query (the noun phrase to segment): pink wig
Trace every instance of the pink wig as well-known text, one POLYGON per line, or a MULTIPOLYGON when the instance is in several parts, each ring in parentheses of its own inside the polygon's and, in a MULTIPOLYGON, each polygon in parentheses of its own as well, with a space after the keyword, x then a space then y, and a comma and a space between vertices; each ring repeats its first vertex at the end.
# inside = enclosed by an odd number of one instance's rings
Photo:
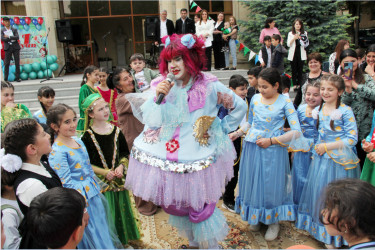
POLYGON ((182 35, 173 34, 170 38, 170 43, 162 52, 160 56, 159 69, 161 74, 166 75, 168 74, 168 61, 169 61, 176 57, 181 56, 182 58, 188 73, 194 78, 200 75, 201 71, 205 67, 207 59, 205 55, 205 49, 203 48, 204 44, 204 40, 194 35, 193 36, 196 42, 191 49, 189 49, 181 43, 181 39, 182 35))

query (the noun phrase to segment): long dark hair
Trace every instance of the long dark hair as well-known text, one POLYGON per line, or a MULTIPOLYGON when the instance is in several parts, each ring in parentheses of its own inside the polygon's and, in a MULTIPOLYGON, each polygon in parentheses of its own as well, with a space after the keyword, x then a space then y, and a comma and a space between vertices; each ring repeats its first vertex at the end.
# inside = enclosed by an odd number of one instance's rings
MULTIPOLYGON (((344 81, 342 77, 334 74, 324 74, 320 80, 320 86, 321 86, 323 81, 325 81, 329 82, 339 90, 337 91, 344 91, 345 89, 345 85, 344 81)), ((338 109, 340 105, 341 101, 341 96, 339 95, 337 100, 336 103, 336 109, 338 109)), ((330 128, 334 131, 335 131, 334 124, 334 120, 331 119, 330 122, 330 128)), ((319 115, 318 113, 317 124, 316 126, 318 130, 319 128, 319 115)), ((319 111, 322 109, 324 101, 322 101, 319 107, 319 111)))
MULTIPOLYGON (((52 87, 47 86, 43 86, 40 88, 39 89, 37 94, 39 98, 43 97, 47 98, 51 97, 55 97, 55 92, 52 87)), ((47 111, 44 105, 40 100, 39 102, 42 108, 44 113, 47 114, 47 111)))
POLYGON ((342 179, 329 183, 325 190, 321 205, 319 211, 324 211, 324 214, 320 213, 319 219, 322 224, 325 224, 323 218, 326 214, 328 218, 328 224, 334 225, 339 232, 342 232, 343 226, 347 225, 347 228, 343 231, 347 230, 353 235, 360 237, 368 237, 371 241, 375 240, 375 191, 375 187, 369 183, 358 179, 351 178, 349 179, 342 179), (337 212, 336 216, 332 216, 333 211, 337 212))
MULTIPOLYGON (((120 84, 120 77, 121 73, 126 72, 130 74, 131 75, 129 70, 125 68, 119 67, 113 71, 113 72, 109 74, 106 81, 108 88, 113 89, 118 89, 116 90, 120 93, 122 93, 122 92, 118 87, 120 84)), ((134 79, 133 81, 133 86, 134 84, 134 79)), ((135 93, 135 90, 134 91, 135 93)))
POLYGON ((279 85, 277 92, 280 94, 282 94, 281 83, 281 77, 277 69, 273 68, 265 68, 267 69, 263 69, 259 74, 258 79, 261 78, 269 83, 273 86, 277 85, 275 84, 278 83, 279 85))
POLYGON ((206 22, 209 20, 208 15, 208 11, 206 9, 202 9, 200 13, 200 20, 199 25, 201 25, 202 21, 202 16, 203 12, 206 12, 207 14, 207 18, 206 22))
POLYGON ((55 130, 53 129, 51 125, 54 124, 55 124, 58 126, 60 126, 63 114, 64 115, 68 110, 72 110, 76 115, 76 113, 73 108, 65 104, 61 104, 61 103, 50 108, 50 109, 47 114, 47 126, 48 126, 51 137, 50 140, 51 140, 51 144, 53 144, 56 134, 57 135, 55 130))
POLYGON ((98 70, 98 67, 97 67, 93 65, 90 65, 88 66, 84 69, 82 83, 81 81, 81 86, 83 86, 87 81, 87 74, 90 74, 96 70, 98 70))
POLYGON ((292 26, 292 34, 296 34, 295 25, 296 22, 299 22, 301 26, 300 31, 301 34, 304 34, 304 26, 302 20, 300 18, 296 18, 293 23, 292 26))
POLYGON ((344 50, 344 46, 347 44, 349 44, 349 41, 344 39, 343 39, 339 41, 336 46, 334 51, 336 52, 336 60, 339 61, 340 55, 343 50, 344 50))
POLYGON ((270 28, 270 25, 268 25, 274 21, 274 18, 270 17, 268 17, 265 22, 265 24, 264 28, 270 28))
MULTIPOLYGON (((358 57, 356 52, 352 49, 347 49, 343 51, 342 52, 340 55, 339 61, 341 65, 342 60, 346 58, 347 57, 354 57, 357 61, 358 59, 358 57)), ((357 62, 357 68, 354 72, 354 76, 355 81, 359 84, 365 83, 365 79, 362 71, 357 62)), ((343 75, 344 71, 341 67, 341 75, 342 73, 343 75)))

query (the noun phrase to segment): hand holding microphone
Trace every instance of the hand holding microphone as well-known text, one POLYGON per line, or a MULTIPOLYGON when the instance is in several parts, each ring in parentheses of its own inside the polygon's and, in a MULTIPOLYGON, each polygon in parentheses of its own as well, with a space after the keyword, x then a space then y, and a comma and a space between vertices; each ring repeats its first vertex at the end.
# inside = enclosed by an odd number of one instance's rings
POLYGON ((174 82, 173 82, 175 78, 174 74, 170 73, 169 73, 164 81, 161 82, 157 85, 156 90, 157 99, 155 103, 159 105, 161 104, 165 96, 169 93, 170 89, 174 86, 174 82))

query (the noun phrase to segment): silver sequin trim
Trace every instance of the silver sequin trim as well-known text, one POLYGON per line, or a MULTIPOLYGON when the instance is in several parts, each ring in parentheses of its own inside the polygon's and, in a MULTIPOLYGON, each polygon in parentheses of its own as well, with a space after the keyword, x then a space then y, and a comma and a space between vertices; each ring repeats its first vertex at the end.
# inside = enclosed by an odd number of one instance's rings
POLYGON ((140 150, 133 145, 131 152, 131 157, 143 164, 144 164, 159 168, 164 171, 179 173, 191 173, 202 170, 209 167, 216 162, 216 156, 209 156, 207 159, 196 161, 184 163, 179 163, 167 160, 164 160, 157 157, 151 155, 145 152, 140 150))

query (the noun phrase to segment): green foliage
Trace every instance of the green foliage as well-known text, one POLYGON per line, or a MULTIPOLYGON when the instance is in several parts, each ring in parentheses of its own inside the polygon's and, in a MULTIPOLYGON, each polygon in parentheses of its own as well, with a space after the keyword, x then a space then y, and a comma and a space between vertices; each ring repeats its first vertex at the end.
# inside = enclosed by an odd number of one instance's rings
MULTIPOLYGON (((291 31, 293 22, 296 18, 302 18, 305 31, 307 31, 310 44, 307 49, 307 53, 320 52, 326 62, 329 56, 334 50, 337 43, 340 39, 345 39, 350 40, 347 30, 355 18, 350 16, 350 14, 337 15, 337 11, 341 9, 345 1, 331 1, 327 0, 305 1, 298 0, 280 1, 276 1, 242 0, 241 3, 249 10, 248 21, 239 20, 241 29, 240 38, 245 45, 257 53, 261 47, 259 43, 259 36, 263 28, 267 17, 271 17, 275 18, 276 24, 284 40, 283 45, 288 48, 286 44, 288 33, 291 31)), ((285 63, 286 71, 290 72, 289 63, 285 63)))

